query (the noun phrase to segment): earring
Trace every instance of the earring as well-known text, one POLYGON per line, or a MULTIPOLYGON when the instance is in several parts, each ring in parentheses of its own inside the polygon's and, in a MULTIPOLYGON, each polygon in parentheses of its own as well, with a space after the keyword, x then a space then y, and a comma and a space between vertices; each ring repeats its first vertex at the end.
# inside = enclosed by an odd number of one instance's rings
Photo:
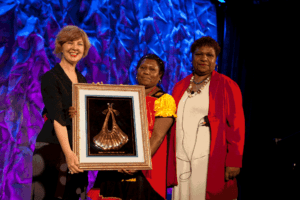
POLYGON ((160 84, 161 84, 162 80, 160 78, 159 83, 160 84))
POLYGON ((137 77, 136 75, 136 79, 137 81, 137 77))
POLYGON ((218 65, 216 65, 216 69, 217 67, 216 71, 218 72, 218 65))

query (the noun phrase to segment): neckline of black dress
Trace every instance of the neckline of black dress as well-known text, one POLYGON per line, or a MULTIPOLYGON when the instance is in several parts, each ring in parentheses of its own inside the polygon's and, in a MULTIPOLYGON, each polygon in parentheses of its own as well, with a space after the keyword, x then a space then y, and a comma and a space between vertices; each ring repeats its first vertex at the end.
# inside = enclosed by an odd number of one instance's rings
MULTIPOLYGON (((56 70, 63 76, 65 76, 65 77, 69 82, 69 83, 73 84, 73 83, 63 69, 59 63, 57 63, 54 68, 56 70)), ((75 66, 75 71, 77 76, 77 80, 79 84, 80 83, 79 76, 80 78, 79 74, 80 74, 76 67, 75 66)))

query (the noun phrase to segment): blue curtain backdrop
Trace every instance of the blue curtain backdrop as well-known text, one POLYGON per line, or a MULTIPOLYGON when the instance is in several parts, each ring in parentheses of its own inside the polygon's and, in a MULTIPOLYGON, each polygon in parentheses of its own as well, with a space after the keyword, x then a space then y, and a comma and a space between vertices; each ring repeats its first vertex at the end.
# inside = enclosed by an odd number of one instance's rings
MULTIPOLYGON (((31 161, 36 138, 43 124, 41 113, 43 105, 40 89, 41 76, 55 65, 60 60, 53 55, 55 36, 64 25, 76 25, 83 29, 88 35, 92 45, 88 55, 78 65, 78 69, 86 78, 89 83, 102 81, 106 84, 136 84, 136 75, 135 68, 138 60, 143 54, 152 52, 160 56, 166 64, 166 71, 162 83, 164 90, 170 93, 175 83, 191 72, 191 56, 189 48, 193 41, 206 34, 217 40, 216 7, 209 1, 203 0, 77 0, 8 0, 0 2, 0 180, 0 200, 15 199, 28 199, 30 194, 32 171, 31 161)), ((96 172, 89 172, 89 188, 92 186, 96 172)))

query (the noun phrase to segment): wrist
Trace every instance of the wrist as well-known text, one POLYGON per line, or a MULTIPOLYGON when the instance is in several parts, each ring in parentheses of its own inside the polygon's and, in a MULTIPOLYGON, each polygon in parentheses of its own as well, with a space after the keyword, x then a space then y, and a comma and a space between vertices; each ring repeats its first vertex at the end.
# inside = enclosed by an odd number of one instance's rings
POLYGON ((64 155, 67 156, 73 153, 74 152, 70 149, 66 149, 68 150, 63 150, 64 155))

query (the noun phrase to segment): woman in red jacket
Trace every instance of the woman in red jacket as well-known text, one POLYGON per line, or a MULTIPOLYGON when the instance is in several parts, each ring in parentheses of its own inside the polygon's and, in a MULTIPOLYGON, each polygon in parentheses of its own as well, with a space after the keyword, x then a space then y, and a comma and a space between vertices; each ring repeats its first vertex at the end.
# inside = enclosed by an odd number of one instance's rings
POLYGON ((174 88, 172 96, 174 97, 177 107, 177 121, 173 128, 172 138, 174 142, 173 150, 174 152, 176 147, 176 158, 169 160, 168 185, 176 185, 176 181, 179 185, 174 187, 172 196, 174 200, 181 199, 199 200, 204 199, 219 200, 231 200, 237 198, 237 186, 235 177, 239 174, 242 163, 245 127, 244 114, 242 104, 242 96, 238 85, 228 77, 215 71, 216 61, 220 48, 217 42, 210 37, 202 37, 194 42, 191 47, 191 51, 193 55, 193 63, 194 72, 176 84, 174 88))

